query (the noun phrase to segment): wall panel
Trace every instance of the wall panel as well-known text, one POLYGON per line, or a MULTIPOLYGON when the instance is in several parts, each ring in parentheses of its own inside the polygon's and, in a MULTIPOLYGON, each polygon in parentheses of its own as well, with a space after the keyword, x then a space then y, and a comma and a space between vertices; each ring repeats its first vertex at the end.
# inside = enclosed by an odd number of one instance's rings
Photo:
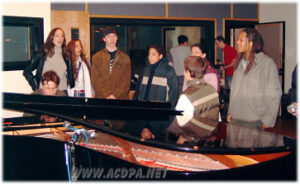
POLYGON ((234 18, 239 18, 254 19, 258 19, 258 4, 256 3, 242 3, 236 4, 238 3, 234 3, 233 6, 233 14, 234 18))
POLYGON ((90 13, 90 14, 97 15, 118 15, 137 16, 165 16, 166 13, 165 8, 165 3, 88 3, 88 9, 90 13))
POLYGON ((65 33, 67 44, 71 39, 71 29, 74 28, 78 28, 79 30, 79 38, 82 42, 86 57, 90 60, 90 23, 89 14, 88 12, 72 11, 51 11, 51 28, 59 27, 63 29, 65 33))
POLYGON ((85 3, 61 3, 55 2, 57 3, 51 3, 51 10, 58 10, 73 11, 85 11, 85 3))

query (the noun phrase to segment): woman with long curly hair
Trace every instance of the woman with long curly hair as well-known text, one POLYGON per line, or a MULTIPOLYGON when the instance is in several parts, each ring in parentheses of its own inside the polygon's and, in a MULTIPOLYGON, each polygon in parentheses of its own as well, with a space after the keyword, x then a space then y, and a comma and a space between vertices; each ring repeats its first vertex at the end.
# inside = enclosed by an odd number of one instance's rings
POLYGON ((68 60, 69 54, 66 45, 66 41, 64 31, 60 28, 53 28, 49 34, 46 41, 42 46, 33 56, 31 60, 27 65, 24 70, 23 74, 31 87, 34 91, 40 88, 39 86, 42 74, 50 70, 55 71, 59 77, 61 82, 57 88, 66 92, 67 86, 74 87, 74 80, 72 72, 72 67, 71 62, 72 61, 68 60), (34 70, 36 70, 36 75, 32 75, 34 70))
POLYGON ((228 121, 244 125, 262 129, 275 126, 277 116, 282 92, 278 74, 278 69, 273 59, 266 55, 264 51, 264 44, 263 39, 257 30, 250 28, 244 28, 240 34, 237 43, 238 58, 235 64, 235 69, 233 77, 230 95, 230 100, 228 114, 228 121))
POLYGON ((72 39, 67 45, 67 47, 71 53, 69 59, 71 60, 73 69, 73 74, 75 81, 75 87, 73 88, 68 88, 68 94, 69 96, 80 97, 92 97, 92 88, 90 78, 90 71, 91 71, 89 62, 87 60, 84 54, 82 43, 79 39, 72 39))

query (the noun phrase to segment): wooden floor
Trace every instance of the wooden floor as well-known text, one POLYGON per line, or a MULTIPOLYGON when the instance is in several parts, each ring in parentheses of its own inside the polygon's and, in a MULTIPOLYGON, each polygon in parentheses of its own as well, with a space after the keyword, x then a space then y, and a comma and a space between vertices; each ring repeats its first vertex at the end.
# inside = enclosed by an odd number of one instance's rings
POLYGON ((297 135, 297 119, 295 118, 286 118, 278 117, 274 128, 270 128, 266 130, 269 131, 276 133, 281 134, 288 137, 295 139, 296 139, 297 135))

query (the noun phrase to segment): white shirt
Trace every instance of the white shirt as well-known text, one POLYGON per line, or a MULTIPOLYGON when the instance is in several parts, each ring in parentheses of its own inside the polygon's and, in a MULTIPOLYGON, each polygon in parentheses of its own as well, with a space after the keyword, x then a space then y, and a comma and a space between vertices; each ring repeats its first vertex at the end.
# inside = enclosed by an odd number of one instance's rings
POLYGON ((76 63, 77 68, 78 72, 78 74, 77 79, 76 79, 74 88, 70 89, 69 85, 68 88, 68 95, 70 96, 74 96, 74 90, 84 90, 85 92, 85 97, 92 97, 92 88, 91 84, 89 71, 87 66, 86 65, 83 61, 82 62, 80 56, 79 59, 76 63), (81 66, 80 64, 81 62, 81 66))

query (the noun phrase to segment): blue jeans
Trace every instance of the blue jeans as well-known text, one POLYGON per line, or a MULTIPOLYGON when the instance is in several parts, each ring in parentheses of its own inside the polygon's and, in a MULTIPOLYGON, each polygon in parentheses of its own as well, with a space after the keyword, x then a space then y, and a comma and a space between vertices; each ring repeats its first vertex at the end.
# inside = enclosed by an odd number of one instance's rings
POLYGON ((227 76, 226 74, 225 79, 225 85, 226 89, 230 89, 231 87, 232 76, 227 76))
POLYGON ((177 76, 178 84, 179 92, 179 96, 181 93, 183 88, 184 76, 183 75, 181 76, 177 76))

